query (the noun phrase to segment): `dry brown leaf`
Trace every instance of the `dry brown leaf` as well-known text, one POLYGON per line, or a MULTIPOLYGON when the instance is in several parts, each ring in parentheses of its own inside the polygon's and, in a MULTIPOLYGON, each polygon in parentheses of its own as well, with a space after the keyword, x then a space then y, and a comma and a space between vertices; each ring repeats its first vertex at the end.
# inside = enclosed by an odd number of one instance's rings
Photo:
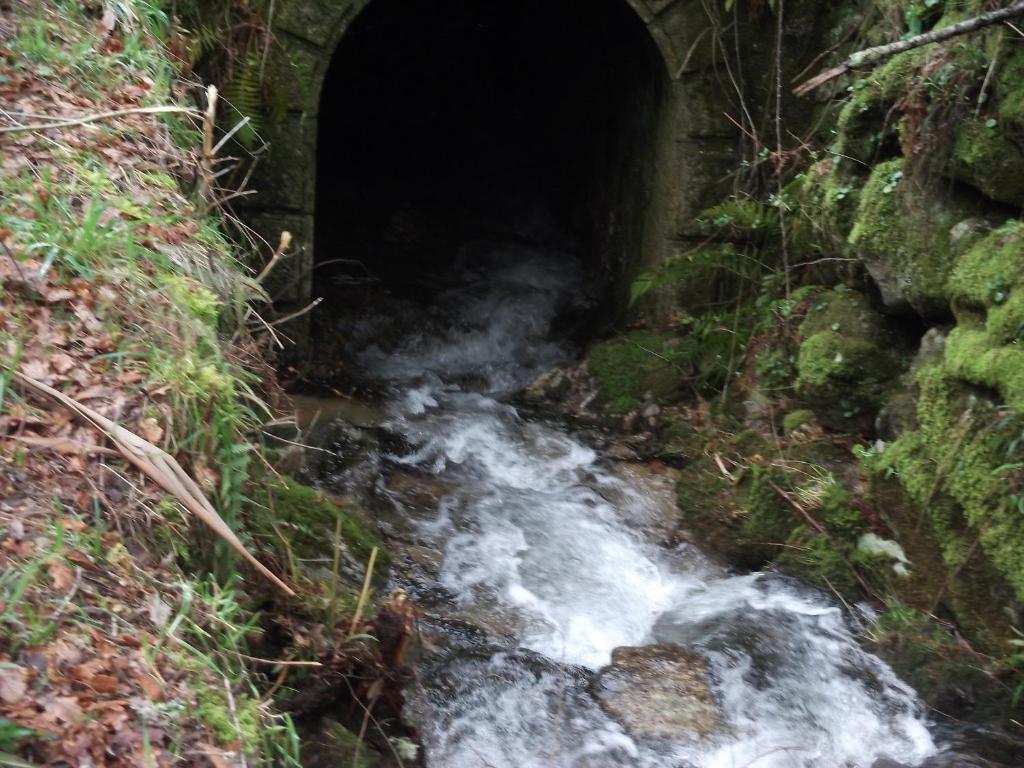
POLYGON ((152 443, 159 443, 164 434, 164 430, 156 419, 152 417, 146 417, 139 422, 139 432, 144 438, 152 443))
POLYGON ((0 701, 10 705, 16 704, 23 699, 27 689, 27 683, 28 671, 20 667, 0 667, 0 701))
POLYGON ((51 367, 59 374, 64 375, 76 365, 75 360, 69 355, 65 353, 56 353, 50 356, 49 362, 51 367))
POLYGON ((138 684, 146 698, 151 701, 160 701, 163 697, 164 688, 152 675, 145 673, 140 673, 137 677, 138 684))
POLYGON ((12 435, 7 438, 32 446, 55 451, 59 453, 71 455, 91 454, 108 455, 120 455, 115 450, 63 437, 45 437, 26 435, 12 435))
POLYGON ((112 693, 118 689, 120 684, 116 677, 108 674, 97 674, 82 682, 100 693, 112 693))
POLYGON ((74 575, 72 570, 65 564, 58 560, 51 560, 47 566, 48 573, 55 589, 63 592, 71 589, 74 582, 74 575))
POLYGON ((172 611, 170 606, 162 600, 159 592, 154 592, 148 604, 148 612, 150 620, 159 628, 165 626, 171 615, 172 611))
POLYGON ((62 722, 72 724, 79 722, 83 718, 83 713, 78 701, 75 697, 69 696, 56 696, 51 698, 47 704, 43 719, 52 722, 62 722))
POLYGON ((83 324, 89 332, 96 333, 102 330, 102 325, 90 309, 83 304, 76 304, 74 308, 74 314, 83 324))
POLYGON ((197 459, 193 464, 192 468, 197 482, 201 487, 209 491, 217 488, 219 483, 219 474, 200 460, 197 459))
POLYGON ((70 300, 75 298, 76 294, 72 291, 66 288, 56 288, 45 291, 43 295, 47 303, 57 303, 70 300))
POLYGON ((36 359, 30 359, 21 364, 20 369, 25 375, 42 381, 45 383, 52 381, 53 377, 49 370, 47 365, 42 360, 36 359))

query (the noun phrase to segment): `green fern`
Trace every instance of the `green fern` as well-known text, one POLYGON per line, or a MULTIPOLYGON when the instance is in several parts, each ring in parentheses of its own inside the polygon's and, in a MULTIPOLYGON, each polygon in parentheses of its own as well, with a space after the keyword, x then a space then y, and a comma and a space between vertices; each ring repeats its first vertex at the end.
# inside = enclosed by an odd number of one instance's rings
POLYGON ((653 290, 675 286, 686 281, 699 280, 711 283, 724 275, 735 276, 742 275, 745 256, 728 243, 719 245, 699 248, 682 255, 668 258, 654 270, 640 274, 632 282, 630 288, 630 305, 634 303, 653 290))
POLYGON ((696 219, 705 230, 721 234, 745 235, 752 236, 778 233, 779 228, 779 216, 777 208, 754 200, 744 199, 740 200, 727 200, 701 212, 696 219))
POLYGON ((236 140, 247 149, 251 149, 258 143, 263 124, 263 91, 261 79, 261 56, 255 51, 251 51, 236 64, 234 71, 224 88, 224 99, 233 113, 234 121, 250 119, 235 135, 236 140))

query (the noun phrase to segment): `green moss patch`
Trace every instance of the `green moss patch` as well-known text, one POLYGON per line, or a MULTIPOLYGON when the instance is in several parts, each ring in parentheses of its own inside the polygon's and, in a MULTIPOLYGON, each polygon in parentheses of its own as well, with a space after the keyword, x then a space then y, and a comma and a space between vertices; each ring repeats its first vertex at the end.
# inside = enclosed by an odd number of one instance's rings
POLYGON ((904 179, 905 161, 897 159, 875 165, 860 197, 856 221, 849 235, 849 243, 879 286, 884 303, 892 309, 912 309, 926 317, 940 317, 948 313, 947 277, 953 266, 954 255, 950 245, 950 229, 959 222, 980 212, 977 204, 959 196, 949 189, 922 188, 904 179))
POLYGON ((684 380, 684 360, 679 350, 679 339, 669 335, 638 331, 598 344, 591 348, 587 358, 587 367, 598 383, 600 396, 608 411, 617 414, 625 413, 639 406, 648 398, 661 401, 673 399, 680 394, 684 380))
POLYGON ((961 123, 955 128, 950 170, 954 177, 969 184, 991 199, 1019 207, 1024 206, 1024 151, 1019 142, 1019 128, 999 125, 996 119, 973 119, 961 123))
POLYGON ((336 530, 340 530, 341 541, 357 561, 366 562, 374 546, 379 547, 378 563, 386 562, 388 556, 380 547, 379 539, 357 510, 335 503, 318 491, 283 476, 280 482, 269 487, 268 506, 273 524, 287 537, 289 546, 299 557, 331 557, 333 553, 333 543, 336 530))

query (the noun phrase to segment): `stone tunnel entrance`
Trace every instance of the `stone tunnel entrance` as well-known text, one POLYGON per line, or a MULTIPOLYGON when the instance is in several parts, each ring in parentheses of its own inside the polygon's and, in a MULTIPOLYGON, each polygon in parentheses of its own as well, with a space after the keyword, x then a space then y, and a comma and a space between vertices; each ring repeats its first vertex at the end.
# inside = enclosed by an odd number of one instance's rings
MULTIPOLYGON (((318 313, 322 320, 335 306, 353 301, 352 283, 370 282, 415 299, 443 286, 442 274, 466 243, 494 239, 549 245, 571 252, 586 263, 585 272, 603 298, 602 307, 623 303, 625 271, 638 260, 651 231, 651 192, 658 165, 658 126, 668 81, 665 62, 643 21, 625 0, 592 0, 583 15, 573 0, 375 0, 350 23, 331 60, 320 96, 317 150, 313 294, 327 298, 318 313)), ((616 312, 602 311, 602 317, 613 320, 616 312)))

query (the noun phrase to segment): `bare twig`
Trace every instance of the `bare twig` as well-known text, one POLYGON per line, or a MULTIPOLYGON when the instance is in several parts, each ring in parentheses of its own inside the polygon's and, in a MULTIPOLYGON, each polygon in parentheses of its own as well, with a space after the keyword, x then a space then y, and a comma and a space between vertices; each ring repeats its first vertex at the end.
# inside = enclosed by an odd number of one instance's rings
POLYGON ((221 650, 237 657, 250 662, 275 666, 292 667, 323 667, 322 662, 307 660, 290 660, 268 659, 252 656, 235 651, 231 649, 223 648, 221 650))
POLYGON ((281 232, 279 244, 272 256, 270 260, 256 278, 256 281, 262 284, 267 277, 277 265, 286 255, 292 241, 292 234, 286 230, 281 232))
POLYGON ((800 80, 806 73, 812 69, 824 58, 847 42, 852 35, 857 31, 859 25, 855 24, 849 27, 847 31, 841 39, 833 45, 820 53, 802 70, 797 75, 792 78, 791 82, 794 83, 800 80))
POLYGON ((10 126, 0 127, 0 134, 39 131, 71 127, 88 124, 131 114, 156 114, 183 113, 198 117, 198 112, 190 108, 171 106, 157 106, 134 108, 98 113, 75 118, 71 117, 43 116, 37 116, 52 120, 52 122, 17 126, 10 126))
POLYGON ((829 534, 822 524, 817 521, 792 495, 783 489, 773 481, 769 479, 767 482, 776 492, 781 497, 795 510, 819 533, 829 538, 829 534))
POLYGON ((249 124, 251 120, 251 116, 246 116, 241 120, 221 138, 212 150, 212 154, 216 155, 230 139, 234 135, 245 126, 249 124))
POLYGON ((993 25, 1014 17, 1024 15, 1024 0, 1019 0, 1011 5, 1004 8, 991 11, 955 24, 925 33, 908 39, 873 47, 854 53, 837 66, 820 73, 795 88, 793 92, 798 96, 803 96, 824 84, 858 67, 873 65, 883 59, 902 52, 926 45, 943 41, 993 25))
MULTIPOLYGON (((776 147, 775 170, 777 185, 777 203, 779 222, 780 241, 786 301, 791 297, 791 278, 785 212, 783 173, 784 160, 782 144, 783 140, 782 114, 783 104, 782 52, 784 27, 784 0, 778 0, 776 12, 777 21, 775 59, 776 99, 774 120, 776 136, 776 147)), ((737 305, 737 316, 740 309, 737 305)))
POLYGON ((270 323, 270 327, 275 327, 295 319, 315 309, 324 299, 321 297, 316 299, 308 305, 297 311, 289 314, 270 323))

